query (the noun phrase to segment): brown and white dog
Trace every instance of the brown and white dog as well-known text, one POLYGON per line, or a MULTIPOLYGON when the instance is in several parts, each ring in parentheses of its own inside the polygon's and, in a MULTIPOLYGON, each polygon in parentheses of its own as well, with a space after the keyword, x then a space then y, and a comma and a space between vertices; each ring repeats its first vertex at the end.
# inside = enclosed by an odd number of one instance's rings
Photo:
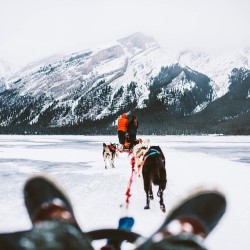
POLYGON ((143 158, 145 154, 148 150, 150 146, 150 141, 149 139, 145 139, 145 140, 140 139, 138 144, 136 144, 133 148, 132 158, 133 157, 134 157, 134 161, 135 163, 134 168, 140 178, 141 175, 141 168, 143 164, 143 158))
POLYGON ((108 144, 104 143, 103 144, 103 157, 105 165, 105 169, 107 169, 109 165, 110 166, 113 168, 115 168, 114 161, 115 159, 118 155, 117 146, 118 148, 117 144, 113 143, 108 144))

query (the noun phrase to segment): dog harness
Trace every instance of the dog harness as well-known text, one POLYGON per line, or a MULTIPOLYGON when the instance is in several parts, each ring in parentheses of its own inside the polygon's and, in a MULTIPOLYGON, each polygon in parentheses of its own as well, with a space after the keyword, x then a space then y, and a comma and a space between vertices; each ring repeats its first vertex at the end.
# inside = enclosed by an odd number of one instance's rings
POLYGON ((111 150, 115 151, 117 149, 112 145, 114 144, 110 144, 109 146, 108 144, 108 148, 111 150))
POLYGON ((158 154, 161 155, 161 154, 158 150, 154 149, 149 149, 149 151, 144 155, 143 159, 145 162, 146 158, 148 158, 150 156, 158 154))

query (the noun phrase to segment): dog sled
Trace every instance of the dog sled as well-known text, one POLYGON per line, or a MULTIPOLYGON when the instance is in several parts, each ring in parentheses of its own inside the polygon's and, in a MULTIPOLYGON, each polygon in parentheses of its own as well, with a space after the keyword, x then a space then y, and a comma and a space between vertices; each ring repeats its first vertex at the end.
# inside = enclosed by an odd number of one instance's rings
POLYGON ((129 151, 130 146, 130 142, 129 135, 126 135, 125 137, 125 141, 123 146, 123 150, 125 151, 129 151))
MULTIPOLYGON (((127 152, 128 151, 129 151, 131 143, 130 140, 129 135, 126 135, 125 137, 125 141, 123 145, 123 151, 127 152)), ((142 141, 142 139, 138 139, 135 141, 135 145, 141 143, 142 141)))

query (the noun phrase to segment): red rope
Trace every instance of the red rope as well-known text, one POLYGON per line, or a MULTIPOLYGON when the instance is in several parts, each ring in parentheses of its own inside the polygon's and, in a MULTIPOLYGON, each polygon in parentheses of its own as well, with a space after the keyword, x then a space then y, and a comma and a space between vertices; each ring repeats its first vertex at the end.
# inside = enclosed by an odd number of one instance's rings
POLYGON ((125 194, 126 195, 126 199, 125 201, 127 205, 128 206, 131 195, 132 197, 131 191, 131 187, 134 179, 135 173, 135 168, 134 170, 135 164, 135 158, 134 155, 131 159, 131 164, 132 170, 130 178, 128 184, 127 190, 125 194))
POLYGON ((109 146, 108 144, 108 148, 111 150, 116 150, 116 149, 111 143, 109 146))

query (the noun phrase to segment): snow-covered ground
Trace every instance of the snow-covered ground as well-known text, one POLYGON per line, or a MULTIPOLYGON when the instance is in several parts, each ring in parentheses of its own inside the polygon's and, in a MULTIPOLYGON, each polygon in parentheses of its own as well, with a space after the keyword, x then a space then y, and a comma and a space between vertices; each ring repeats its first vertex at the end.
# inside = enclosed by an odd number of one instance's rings
MULTIPOLYGON (((118 219, 126 212, 119 207, 125 201, 125 193, 131 172, 130 160, 127 153, 122 153, 115 162, 116 168, 105 170, 102 155, 102 142, 117 142, 117 136, 14 136, 0 135, 0 232, 7 232, 28 229, 31 225, 24 204, 22 191, 25 180, 32 175, 41 172, 48 173, 64 186, 72 201, 77 219, 83 231, 105 228, 117 228, 118 219)), ((227 210, 221 221, 208 238, 206 242, 210 250, 222 250, 249 249, 248 245, 250 214, 250 202, 249 198, 250 182, 250 136, 235 136, 141 136, 141 138, 149 138, 152 145, 160 145, 166 157, 166 165, 168 177, 168 182, 164 197, 167 211, 165 214, 161 212, 156 194, 150 210, 144 210, 145 200, 145 195, 143 190, 142 179, 137 177, 133 183, 128 215, 135 217, 134 231, 145 236, 150 236, 161 224, 169 211, 180 199, 185 198, 188 192, 198 186, 218 187, 225 194, 228 202, 227 210)))

